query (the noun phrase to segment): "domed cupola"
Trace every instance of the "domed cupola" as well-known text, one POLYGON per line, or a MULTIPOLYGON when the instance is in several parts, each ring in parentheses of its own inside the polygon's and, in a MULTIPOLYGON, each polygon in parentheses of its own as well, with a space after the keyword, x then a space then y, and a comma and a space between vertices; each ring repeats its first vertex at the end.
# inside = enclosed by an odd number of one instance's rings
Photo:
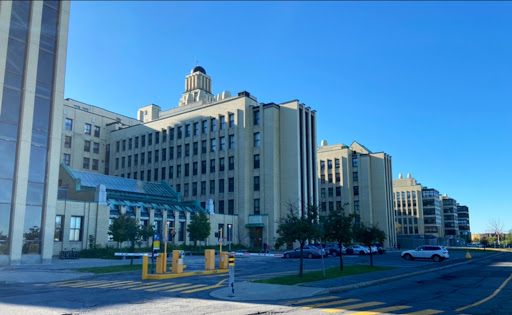
POLYGON ((200 72, 206 75, 206 72, 204 68, 200 66, 197 66, 193 68, 191 72, 191 74, 192 74, 196 72, 200 72))

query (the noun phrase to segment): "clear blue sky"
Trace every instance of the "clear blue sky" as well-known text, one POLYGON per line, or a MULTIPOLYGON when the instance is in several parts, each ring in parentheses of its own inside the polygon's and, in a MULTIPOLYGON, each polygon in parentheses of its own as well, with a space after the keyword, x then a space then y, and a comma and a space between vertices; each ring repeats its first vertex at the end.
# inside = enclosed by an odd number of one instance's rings
POLYGON ((489 219, 500 219, 506 230, 512 229, 512 160, 512 2, 344 2, 200 2, 72 1, 68 50, 65 96, 133 117, 139 107, 152 103, 160 105, 164 110, 177 106, 184 89, 184 80, 198 60, 212 78, 213 93, 248 91, 262 102, 281 102, 298 99, 318 112, 318 142, 325 139, 330 144, 360 142, 374 152, 384 151, 393 157, 393 178, 410 173, 424 186, 432 187, 469 207, 472 233, 482 233, 489 229, 489 219))

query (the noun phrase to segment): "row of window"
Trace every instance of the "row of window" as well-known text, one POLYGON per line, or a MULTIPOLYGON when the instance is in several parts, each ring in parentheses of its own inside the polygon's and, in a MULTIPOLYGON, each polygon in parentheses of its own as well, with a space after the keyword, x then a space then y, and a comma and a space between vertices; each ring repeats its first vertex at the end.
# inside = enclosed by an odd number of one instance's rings
MULTIPOLYGON (((327 195, 329 197, 333 197, 334 195, 334 189, 332 187, 327 189, 328 194, 327 195)), ((341 187, 336 187, 336 197, 341 197, 341 187)), ((325 188, 321 188, 321 197, 324 198, 326 197, 326 189, 325 188)))
POLYGON ((411 212, 411 209, 407 209, 407 211, 406 212, 400 211, 395 209, 395 216, 397 217, 402 215, 406 216, 404 215, 412 215, 416 216, 417 214, 417 209, 415 208, 413 208, 411 212))
MULTIPOLYGON (((84 152, 91 152, 91 142, 92 144, 92 152, 96 154, 99 154, 100 148, 100 143, 96 142, 92 142, 88 140, 85 140, 84 143, 84 152)), ((65 136, 64 147, 67 148, 72 148, 72 137, 70 136, 65 136)))
MULTIPOLYGON (((96 171, 99 170, 99 160, 97 159, 91 159, 87 157, 84 157, 83 159, 83 163, 82 167, 85 169, 91 169, 96 171), (92 165, 91 163, 92 160, 92 165)), ((71 159, 71 155, 65 153, 63 156, 63 162, 66 166, 70 166, 71 159)))
MULTIPOLYGON (((77 242, 82 241, 83 217, 81 216, 72 216, 70 220, 69 241, 75 241, 77 242)), ((57 215, 55 223, 54 242, 63 242, 64 222, 64 215, 57 215)))
MULTIPOLYGON (((322 160, 320 160, 320 165, 321 171, 325 170, 326 162, 327 161, 322 160)), ((328 158, 327 163, 327 167, 329 170, 333 168, 333 161, 329 159, 328 158)), ((340 168, 340 161, 339 159, 335 159, 335 168, 338 169, 340 168)))
MULTIPOLYGON (((411 198, 411 194, 412 194, 412 198, 416 198, 416 191, 408 191, 406 192, 397 192, 396 195, 396 199, 405 199, 407 194, 407 198, 411 198)), ((394 193, 394 197, 395 199, 395 195, 394 193)))
MULTIPOLYGON (((92 135, 95 137, 100 137, 100 130, 101 130, 100 126, 92 125, 87 123, 85 123, 84 128, 84 134, 88 135, 92 135)), ((73 120, 69 118, 66 118, 65 121, 65 130, 72 131, 73 129, 73 120)))

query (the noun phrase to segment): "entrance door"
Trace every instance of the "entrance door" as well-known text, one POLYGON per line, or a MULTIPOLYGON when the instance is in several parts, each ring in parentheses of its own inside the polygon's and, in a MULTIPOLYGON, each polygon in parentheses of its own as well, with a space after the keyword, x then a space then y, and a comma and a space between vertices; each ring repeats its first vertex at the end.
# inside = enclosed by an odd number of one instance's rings
POLYGON ((250 246, 253 247, 260 249, 263 245, 262 235, 264 234, 262 232, 263 228, 261 227, 251 227, 249 230, 250 242, 250 246))

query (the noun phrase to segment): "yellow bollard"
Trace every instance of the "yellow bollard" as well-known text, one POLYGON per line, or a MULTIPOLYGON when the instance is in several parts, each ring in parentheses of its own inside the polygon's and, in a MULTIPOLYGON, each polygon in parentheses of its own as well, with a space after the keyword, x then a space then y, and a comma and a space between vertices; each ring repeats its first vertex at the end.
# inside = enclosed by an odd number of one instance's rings
POLYGON ((148 275, 148 256, 146 255, 143 256, 142 273, 142 280, 146 280, 148 275))
POLYGON ((469 252, 470 251, 467 251, 466 258, 467 259, 471 259, 472 258, 469 252))
POLYGON ((172 272, 176 274, 183 273, 183 267, 184 263, 183 262, 182 251, 178 250, 173 250, 172 257, 172 272))
POLYGON ((209 250, 205 250, 205 270, 214 270, 215 268, 215 250, 207 249, 209 250))

